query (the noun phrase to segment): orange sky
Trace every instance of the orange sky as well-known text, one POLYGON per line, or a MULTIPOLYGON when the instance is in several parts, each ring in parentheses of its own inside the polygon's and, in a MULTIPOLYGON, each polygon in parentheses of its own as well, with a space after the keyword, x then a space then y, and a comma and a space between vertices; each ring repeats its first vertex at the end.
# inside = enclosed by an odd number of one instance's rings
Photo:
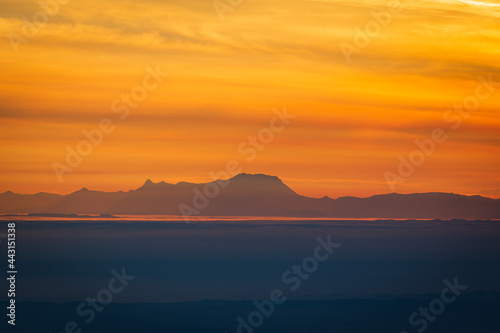
POLYGON ((414 141, 428 139, 435 128, 442 128, 448 137, 404 182, 395 186, 395 191, 402 193, 437 191, 500 197, 500 115, 500 85, 455 129, 442 118, 446 111, 475 93, 479 76, 487 77, 491 72, 495 81, 500 81, 498 62, 500 50, 500 7, 493 1, 474 2, 449 0, 405 2, 400 13, 393 12, 365 46, 352 55, 348 64, 340 45, 355 45, 355 27, 363 29, 374 22, 373 12, 386 13, 389 1, 355 1, 315 0, 306 1, 248 0, 219 16, 210 0, 160 1, 62 1, 36 30, 36 34, 28 38, 24 18, 31 22, 41 10, 38 0, 3 0, 0 27, 3 37, 0 42, 1 192, 8 190, 23 193, 47 192, 68 193, 85 186, 97 190, 127 190, 139 187, 148 178, 174 183, 180 181, 202 182, 211 180, 209 173, 224 170, 228 160, 240 161, 243 172, 277 175, 300 194, 312 196, 366 196, 393 191, 386 182, 386 172, 397 173, 400 155, 407 158, 416 147, 414 141), (103 118, 111 119, 115 127, 71 173, 64 173, 60 182, 53 169, 54 160, 65 165, 66 146, 75 147, 84 137, 82 131, 96 129, 103 118), (285 108, 297 117, 249 163, 238 151, 239 144, 269 125, 274 110, 285 108), (110 104, 143 83, 147 67, 170 73, 122 120, 110 104), (14 47, 9 39, 15 35, 26 39, 14 47))

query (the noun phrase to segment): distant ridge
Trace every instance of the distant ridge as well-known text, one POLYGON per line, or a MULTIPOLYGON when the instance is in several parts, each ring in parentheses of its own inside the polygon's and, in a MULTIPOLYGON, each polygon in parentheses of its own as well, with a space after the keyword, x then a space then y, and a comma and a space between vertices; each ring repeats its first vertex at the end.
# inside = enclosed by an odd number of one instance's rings
POLYGON ((193 208, 198 216, 268 216, 301 217, 364 218, 461 219, 500 219, 500 199, 493 199, 480 196, 469 196, 447 193, 383 194, 367 198, 343 197, 332 199, 326 196, 320 199, 306 197, 298 194, 281 181, 278 177, 261 174, 247 174, 243 173, 226 180, 221 180, 200 184, 182 182, 171 184, 163 182, 155 183, 148 179, 142 186, 135 190, 114 192, 92 191, 85 188, 66 195, 39 193, 31 195, 16 194, 9 191, 0 194, 0 214, 24 214, 29 213, 50 214, 170 215, 181 215, 180 205, 193 208), (202 194, 211 190, 208 197, 202 194))

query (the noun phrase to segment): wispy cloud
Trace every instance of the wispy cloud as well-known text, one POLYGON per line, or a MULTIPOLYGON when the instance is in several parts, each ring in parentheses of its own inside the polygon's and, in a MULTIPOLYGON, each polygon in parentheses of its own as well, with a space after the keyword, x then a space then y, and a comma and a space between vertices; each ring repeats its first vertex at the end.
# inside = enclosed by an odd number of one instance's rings
POLYGON ((488 3, 475 1, 467 0, 457 0, 457 1, 468 4, 478 6, 495 7, 500 7, 500 4, 492 3, 488 3))
MULTIPOLYGON (((386 8, 389 0, 312 0, 308 1, 254 0, 246 2, 221 22, 210 1, 108 0, 104 6, 101 0, 70 1, 15 55, 6 37, 1 39, 0 98, 2 173, 0 190, 27 192, 26 188, 67 193, 68 189, 54 187, 52 170, 43 171, 66 144, 80 140, 80 128, 86 128, 108 112, 110 102, 140 79, 142 68, 152 63, 162 64, 172 73, 171 80, 147 99, 130 121, 116 132, 110 142, 100 148, 67 185, 76 187, 102 182, 100 189, 113 190, 113 183, 129 189, 146 178, 194 180, 207 174, 207 169, 218 169, 233 157, 233 147, 267 120, 270 106, 286 104, 301 117, 253 166, 254 170, 286 177, 311 193, 328 193, 321 184, 341 189, 341 195, 372 193, 374 188, 386 189, 385 181, 379 175, 393 164, 393 155, 412 147, 415 137, 423 137, 440 122, 443 110, 469 94, 478 75, 498 71, 498 2, 459 0, 439 0, 403 1, 406 7, 350 66, 346 65, 338 43, 354 38, 356 26, 364 29, 372 12, 386 8)), ((415 180, 425 190, 474 191, 488 186, 500 160, 497 155, 500 101, 495 97, 469 118, 466 130, 449 138, 450 143, 433 162, 424 166, 415 180), (467 182, 473 172, 474 184, 467 182)), ((22 33, 23 18, 30 20, 40 8, 38 0, 6 0, 0 18, 0 31, 4 37, 10 32, 22 33)), ((405 184, 401 190, 412 190, 415 184, 405 184)))

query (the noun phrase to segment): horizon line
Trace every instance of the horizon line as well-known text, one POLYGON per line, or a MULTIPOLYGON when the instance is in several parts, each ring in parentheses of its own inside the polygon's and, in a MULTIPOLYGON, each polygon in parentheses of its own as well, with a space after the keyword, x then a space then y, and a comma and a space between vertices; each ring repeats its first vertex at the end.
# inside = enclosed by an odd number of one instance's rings
MULTIPOLYGON (((241 172, 231 177, 223 179, 222 177, 211 181, 198 183, 185 181, 181 181, 174 183, 167 182, 163 180, 154 183, 151 178, 147 178, 138 188, 125 190, 106 191, 89 189, 85 186, 71 192, 67 193, 50 192, 42 191, 31 193, 20 193, 9 190, 3 191, 0 195, 9 193, 21 195, 51 194, 65 196, 84 190, 95 192, 108 193, 116 193, 123 192, 125 193, 137 190, 149 183, 156 185, 162 184, 176 186, 183 183, 194 185, 202 185, 218 181, 226 181, 242 175, 255 176, 263 176, 272 178, 276 178, 297 194, 305 197, 317 199, 327 198, 334 199, 350 197, 362 199, 385 195, 396 194, 400 195, 423 194, 451 194, 472 197, 477 196, 496 200, 500 199, 493 196, 488 196, 477 193, 462 193, 439 191, 415 192, 390 192, 375 194, 368 196, 341 195, 337 197, 324 196, 318 197, 313 197, 299 194, 289 186, 283 182, 282 178, 275 176, 262 173, 251 173, 241 172)), ((317 183, 325 183, 333 180, 316 179, 310 179, 306 180, 317 183)), ((283 179, 289 179, 293 181, 306 181, 301 179, 284 177, 283 179)), ((350 181, 354 181, 366 183, 374 182, 376 181, 365 181, 356 179, 350 181)), ((336 181, 342 181, 346 182, 349 180, 336 179, 336 181)))

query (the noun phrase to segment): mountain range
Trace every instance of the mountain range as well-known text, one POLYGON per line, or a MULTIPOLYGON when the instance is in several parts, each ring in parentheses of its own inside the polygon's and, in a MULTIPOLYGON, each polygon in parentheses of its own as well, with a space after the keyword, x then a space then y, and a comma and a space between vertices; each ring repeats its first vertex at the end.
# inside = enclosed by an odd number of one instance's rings
POLYGON ((163 182, 155 183, 148 179, 140 188, 126 192, 105 192, 89 190, 85 188, 67 195, 45 193, 29 194, 19 194, 8 191, 0 194, 0 213, 9 214, 41 213, 46 214, 103 214, 126 215, 182 215, 187 211, 189 215, 210 216, 267 216, 300 217, 363 218, 424 219, 500 219, 500 199, 493 199, 477 195, 471 196, 437 192, 429 193, 401 194, 395 193, 371 196, 367 198, 341 197, 334 199, 328 197, 312 198, 300 195, 283 183, 278 177, 259 174, 247 174, 243 173, 226 180, 219 180, 202 184, 182 182, 173 184, 163 182))

